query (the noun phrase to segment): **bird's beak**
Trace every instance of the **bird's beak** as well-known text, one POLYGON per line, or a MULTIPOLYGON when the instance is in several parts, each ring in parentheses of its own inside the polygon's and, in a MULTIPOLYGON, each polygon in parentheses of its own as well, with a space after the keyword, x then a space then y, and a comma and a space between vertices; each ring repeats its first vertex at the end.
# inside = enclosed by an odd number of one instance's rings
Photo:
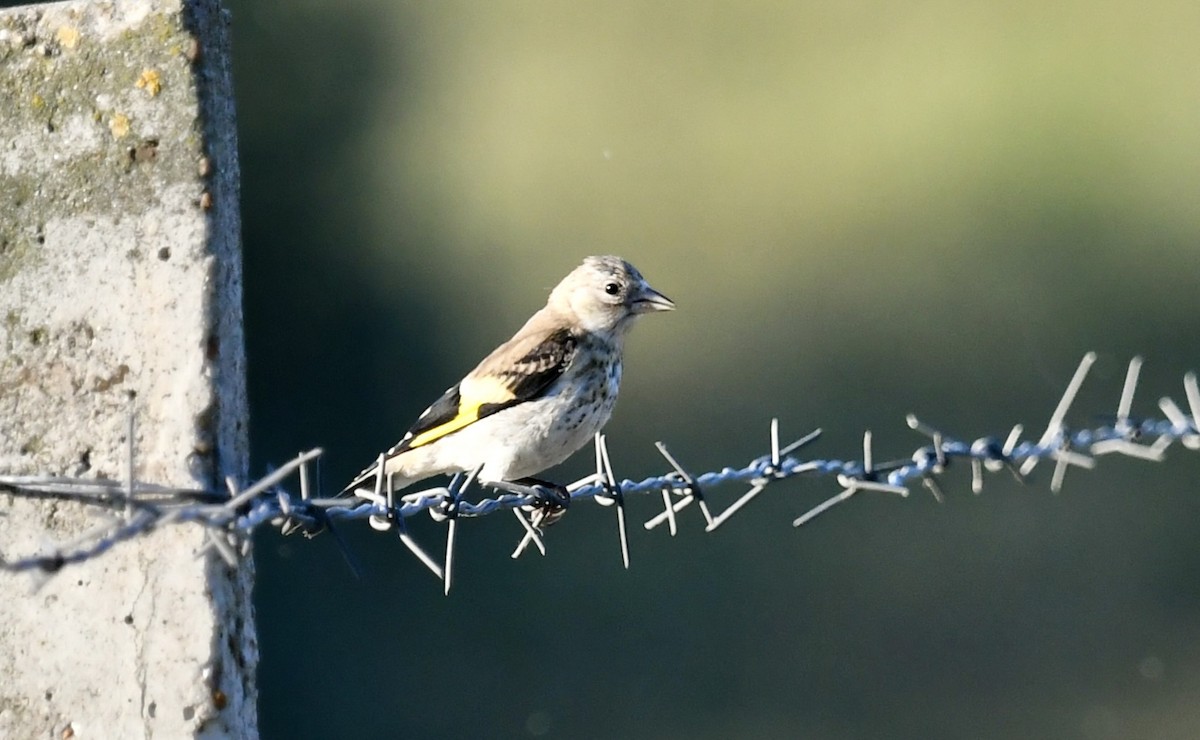
POLYGON ((661 293, 644 283, 631 305, 633 312, 638 314, 662 311, 675 310, 675 303, 661 293))

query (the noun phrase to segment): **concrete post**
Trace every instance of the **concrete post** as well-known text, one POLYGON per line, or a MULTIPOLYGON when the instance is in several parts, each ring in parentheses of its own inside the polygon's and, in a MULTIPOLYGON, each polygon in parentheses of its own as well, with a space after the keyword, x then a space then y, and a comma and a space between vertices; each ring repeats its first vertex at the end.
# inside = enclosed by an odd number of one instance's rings
MULTIPOLYGON (((215 489, 226 474, 245 480, 247 454, 236 147, 227 19, 217 0, 111 0, 40 5, 0 11, 0 471, 125 478, 128 410, 136 410, 136 479, 169 485, 215 489)), ((249 559, 232 569, 212 553, 198 557, 205 533, 189 525, 168 525, 145 537, 117 545, 101 557, 41 578, 0 573, 0 738, 120 738, 251 737, 256 735, 256 645, 250 594, 253 571, 249 559)), ((62 502, 34 501, 0 494, 0 557, 11 559, 77 536, 100 522, 96 514, 62 502)))

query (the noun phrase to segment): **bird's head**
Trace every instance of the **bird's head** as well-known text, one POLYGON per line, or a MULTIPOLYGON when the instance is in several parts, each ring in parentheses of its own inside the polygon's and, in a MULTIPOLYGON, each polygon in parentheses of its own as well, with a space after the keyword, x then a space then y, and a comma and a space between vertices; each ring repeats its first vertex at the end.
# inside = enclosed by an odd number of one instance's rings
POLYGON ((592 332, 623 334, 639 315, 652 312, 674 310, 675 303, 650 286, 635 267, 620 257, 612 256, 590 256, 562 280, 551 293, 548 306, 572 316, 582 328, 592 332))

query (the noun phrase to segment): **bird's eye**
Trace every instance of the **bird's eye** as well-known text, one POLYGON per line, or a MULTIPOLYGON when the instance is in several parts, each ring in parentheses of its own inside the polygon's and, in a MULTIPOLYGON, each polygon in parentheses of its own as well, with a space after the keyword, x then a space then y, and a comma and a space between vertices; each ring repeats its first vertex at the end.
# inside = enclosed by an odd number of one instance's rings
POLYGON ((610 282, 605 285, 604 289, 607 294, 612 295, 617 295, 620 291, 620 285, 615 282, 610 282))

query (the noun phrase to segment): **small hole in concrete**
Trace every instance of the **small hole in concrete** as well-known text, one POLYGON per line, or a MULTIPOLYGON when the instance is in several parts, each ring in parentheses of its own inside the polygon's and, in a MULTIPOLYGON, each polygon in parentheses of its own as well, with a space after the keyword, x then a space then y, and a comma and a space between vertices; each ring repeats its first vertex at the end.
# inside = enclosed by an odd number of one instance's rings
POLYGON ((144 163, 156 160, 159 143, 156 139, 149 139, 141 142, 135 146, 128 149, 128 155, 131 161, 137 163, 144 163))
POLYGON ((170 249, 168 247, 164 247, 159 249, 157 255, 160 260, 165 261, 169 260, 171 255, 170 249))
POLYGON ((133 623, 133 619, 132 615, 126 615, 124 618, 124 623, 127 625, 132 625, 133 623))
POLYGON ((183 718, 185 721, 189 721, 193 719, 195 715, 195 709, 190 705, 184 707, 183 712, 183 718))

